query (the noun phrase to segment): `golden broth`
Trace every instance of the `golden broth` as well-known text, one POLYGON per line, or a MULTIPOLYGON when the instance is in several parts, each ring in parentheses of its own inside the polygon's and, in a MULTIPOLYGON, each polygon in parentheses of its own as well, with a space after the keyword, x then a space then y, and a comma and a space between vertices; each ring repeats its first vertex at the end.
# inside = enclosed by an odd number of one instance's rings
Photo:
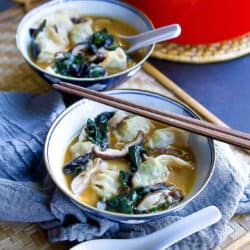
MULTIPOLYGON (((118 43, 119 47, 121 47, 125 49, 129 47, 129 42, 116 36, 121 35, 134 35, 138 34, 138 32, 133 26, 128 23, 121 20, 108 17, 92 16, 81 16, 86 20, 92 19, 93 21, 92 27, 94 32, 97 31, 103 30, 105 28, 107 29, 109 33, 113 35, 118 43)), ((129 60, 128 61, 127 69, 133 66, 143 58, 145 54, 145 49, 141 49, 131 55, 129 60)), ((45 69, 49 66, 53 66, 55 64, 50 64, 38 62, 37 60, 33 61, 40 67, 45 69)), ((120 69, 106 69, 109 75, 111 75, 117 73, 121 71, 120 69)), ((68 51, 73 48, 75 44, 70 43, 64 51, 68 51)))
MULTIPOLYGON (((191 191, 195 183, 196 171, 195 169, 185 168, 186 167, 180 168, 170 168, 170 176, 167 184, 172 184, 177 188, 181 190, 184 196, 188 195, 191 191)), ((97 202, 99 198, 98 195, 89 187, 79 196, 79 200, 82 202, 95 207, 97 202)), ((65 154, 64 163, 66 163, 74 159, 71 154, 70 149, 73 144, 77 142, 77 136, 71 143, 68 147, 65 154)), ((117 141, 114 135, 111 132, 109 139, 111 148, 122 148, 124 144, 117 144, 117 141)), ((147 134, 146 139, 150 137, 154 131, 154 130, 166 127, 166 125, 156 122, 152 121, 154 128, 147 134)), ((125 168, 124 163, 127 160, 110 160, 109 162, 116 165, 119 170, 125 168)), ((65 174, 65 179, 68 187, 70 190, 70 184, 73 178, 72 176, 66 176, 65 174)), ((181 148, 185 151, 193 156, 193 154, 189 148, 181 148)), ((192 156, 192 162, 195 166, 195 160, 192 156)))

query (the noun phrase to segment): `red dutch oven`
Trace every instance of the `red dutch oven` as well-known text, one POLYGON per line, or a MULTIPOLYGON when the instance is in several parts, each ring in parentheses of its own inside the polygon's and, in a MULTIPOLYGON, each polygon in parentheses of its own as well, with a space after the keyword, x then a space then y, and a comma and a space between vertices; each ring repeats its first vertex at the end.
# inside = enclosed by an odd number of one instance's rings
POLYGON ((231 39, 244 34, 250 32, 250 0, 125 0, 129 3, 141 10, 153 21, 155 27, 159 27, 165 25, 173 23, 179 23, 182 28, 182 33, 180 37, 174 40, 174 42, 179 43, 199 44, 200 43, 206 44, 231 39))

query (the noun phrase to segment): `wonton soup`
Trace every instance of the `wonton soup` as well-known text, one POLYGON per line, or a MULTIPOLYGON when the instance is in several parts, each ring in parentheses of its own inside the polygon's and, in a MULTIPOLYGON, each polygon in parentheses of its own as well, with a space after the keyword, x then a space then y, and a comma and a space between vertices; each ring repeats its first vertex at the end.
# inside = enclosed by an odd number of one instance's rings
POLYGON ((88 119, 80 132, 68 147, 65 156, 65 163, 63 170, 68 187, 73 194, 77 196, 80 202, 90 205, 99 209, 126 214, 138 214, 151 213, 168 209, 177 205, 190 193, 194 184, 196 172, 195 165, 195 159, 188 143, 189 137, 189 133, 180 129, 176 128, 138 116, 121 111, 114 112, 105 112, 100 114, 94 119, 88 119))
POLYGON ((83 16, 76 10, 60 10, 46 17, 38 22, 34 27, 30 28, 31 43, 30 46, 30 54, 34 62, 39 66, 51 73, 55 73, 60 75, 80 78, 93 78, 111 75, 125 70, 133 66, 144 57, 144 53, 143 49, 130 56, 126 54, 126 49, 130 46, 126 40, 118 38, 118 34, 127 35, 134 35, 138 33, 136 29, 129 24, 123 21, 109 17, 93 16, 83 16))

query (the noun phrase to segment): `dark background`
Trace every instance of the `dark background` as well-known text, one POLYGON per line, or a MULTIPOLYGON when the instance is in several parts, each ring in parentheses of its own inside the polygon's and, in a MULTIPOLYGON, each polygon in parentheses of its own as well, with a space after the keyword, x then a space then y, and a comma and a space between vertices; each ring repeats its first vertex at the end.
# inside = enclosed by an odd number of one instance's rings
MULTIPOLYGON (((152 59, 149 61, 152 63, 186 91, 231 127, 245 131, 250 133, 250 55, 241 58, 226 62, 221 63, 205 64, 201 65, 176 63, 152 59)), ((0 11, 14 5, 10 0, 1 0, 0 7, 0 11)))

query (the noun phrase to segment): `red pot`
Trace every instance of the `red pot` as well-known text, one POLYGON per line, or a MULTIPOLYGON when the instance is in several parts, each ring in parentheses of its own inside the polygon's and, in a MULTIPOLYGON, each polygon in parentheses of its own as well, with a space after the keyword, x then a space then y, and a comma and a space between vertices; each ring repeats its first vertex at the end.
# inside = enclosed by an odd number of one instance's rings
POLYGON ((142 10, 153 22, 156 27, 158 27, 173 23, 179 23, 182 28, 182 33, 180 37, 174 40, 174 42, 181 43, 188 43, 192 44, 217 42, 234 38, 243 34, 250 32, 250 0, 125 0, 129 3, 142 10))

